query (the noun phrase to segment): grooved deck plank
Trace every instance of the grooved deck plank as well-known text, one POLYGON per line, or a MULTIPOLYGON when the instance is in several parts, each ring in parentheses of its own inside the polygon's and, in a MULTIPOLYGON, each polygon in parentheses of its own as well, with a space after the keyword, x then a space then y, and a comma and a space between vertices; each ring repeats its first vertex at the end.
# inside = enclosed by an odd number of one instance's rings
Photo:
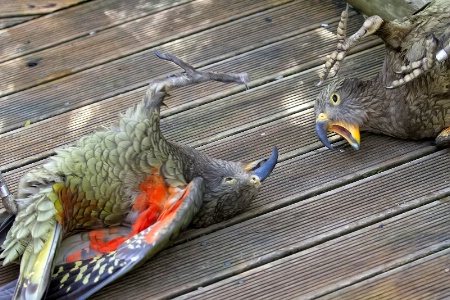
POLYGON ((0 95, 6 95, 69 75, 141 51, 212 27, 238 19, 244 16, 264 10, 290 0, 277 1, 273 0, 262 0, 257 2, 250 0, 235 0, 225 2, 217 0, 213 1, 200 1, 189 3, 166 10, 84 37, 15 59, 0 64, 0 71, 4 77, 0 84, 0 95))
POLYGON ((22 17, 14 17, 4 18, 0 18, 0 29, 3 29, 9 27, 26 22, 35 18, 35 16, 26 16, 22 17))
MULTIPOLYGON (((301 6, 301 2, 294 2, 221 26, 158 46, 158 50, 171 52, 184 58, 194 65, 202 65, 209 61, 218 60, 251 50, 254 47, 267 45, 267 49, 260 49, 257 54, 252 54, 253 59, 266 60, 265 64, 259 61, 257 71, 251 74, 254 79, 271 74, 267 72, 281 71, 304 62, 316 61, 316 65, 321 63, 325 54, 335 47, 333 32, 337 21, 336 16, 342 7, 331 6, 321 14, 313 13, 316 8, 312 6, 301 6), (291 34, 295 36, 291 39, 271 46, 273 42, 291 34), (319 26, 325 20, 332 21, 336 22, 326 29, 319 26), (308 52, 298 49, 299 45, 311 47, 308 52), (308 18, 300 18, 303 14, 312 16, 308 18), (265 18, 270 18, 272 22, 266 22, 265 18), (296 37, 299 32, 304 34, 296 37), (297 38, 304 38, 303 42, 297 38)), ((46 118, 143 86, 152 78, 179 70, 171 64, 155 59, 152 50, 145 50, 134 55, 125 57, 42 85, 0 98, 3 114, 0 115, 0 133, 19 127, 29 119, 33 123, 40 119, 46 118)), ((235 71, 247 68, 244 57, 236 60, 240 64, 235 64, 231 70, 235 71)), ((363 20, 359 16, 350 20, 349 28, 354 29, 363 20)))
MULTIPOLYGON (((367 298, 428 297, 449 295, 448 272, 435 269, 447 263, 450 244, 448 237, 450 190, 448 184, 450 151, 437 149, 428 141, 405 141, 383 136, 363 133, 361 150, 354 151, 334 134, 331 140, 345 146, 345 152, 329 151, 318 140, 314 131, 313 103, 320 89, 316 87, 319 66, 336 45, 334 34, 345 3, 341 1, 301 0, 250 0, 240 1, 198 0, 142 1, 94 0, 64 9, 0 31, 0 105, 0 166, 12 191, 16 190, 19 177, 31 168, 43 163, 42 159, 54 154, 54 148, 73 142, 99 126, 108 126, 117 120, 117 114, 141 99, 146 85, 152 78, 169 75, 179 70, 172 64, 157 60, 152 53, 152 48, 173 53, 197 67, 228 72, 249 71, 252 80, 247 91, 243 85, 203 84, 172 91, 162 111, 161 129, 168 139, 190 145, 216 158, 249 161, 267 156, 275 143, 280 150, 279 162, 258 196, 247 211, 229 220, 206 228, 185 231, 172 245, 143 266, 103 289, 92 298, 157 299, 178 296, 207 299, 264 299, 325 296, 329 299, 367 298)), ((384 53, 380 41, 372 38, 357 46, 343 64, 340 75, 372 76, 380 68, 384 53)), ((18 266, 0 267, 0 286, 17 277, 18 266)), ((362 17, 351 10, 348 33, 352 33, 362 24, 362 17)))
MULTIPOLYGON (((402 141, 380 136, 372 136, 362 140, 366 147, 356 153, 352 151, 347 153, 349 162, 345 164, 346 168, 333 168, 332 165, 342 157, 342 153, 319 150, 312 158, 308 155, 292 159, 277 167, 261 193, 257 201, 253 204, 252 208, 257 209, 265 205, 271 206, 274 201, 281 198, 287 203, 297 201, 317 191, 317 187, 324 183, 341 186, 340 180, 352 180, 348 176, 354 174, 360 168, 366 167, 372 170, 377 170, 382 162, 410 153, 416 150, 431 148, 427 151, 432 151, 433 147, 428 147, 428 142, 412 142, 402 141), (324 167, 318 169, 317 173, 311 176, 311 170, 316 168, 320 165, 324 167), (292 200, 289 195, 297 195, 298 200, 292 200), (329 169, 329 173, 323 172, 323 170, 329 169), (291 180, 284 180, 288 175, 291 180)), ((212 144, 210 149, 206 146, 202 147, 204 151, 217 157, 239 159, 253 159, 257 156, 267 154, 273 144, 278 144, 280 148, 280 153, 292 151, 318 141, 313 132, 314 128, 311 107, 262 126, 217 142, 212 144), (293 138, 287 131, 293 122, 301 125, 302 133, 293 138), (254 140, 251 144, 249 138, 262 135, 254 130, 261 130, 268 133, 256 146, 254 140), (245 151, 238 153, 233 151, 241 148, 245 151), (285 131, 280 125, 285 124, 285 131), (279 133, 268 134, 275 131, 279 133), (297 142, 292 142, 298 138, 297 142)), ((357 61, 357 57, 364 57, 364 53, 355 56, 356 62, 353 57, 349 57, 349 70, 359 70, 354 66, 361 65, 357 61)), ((17 182, 18 169, 5 174, 8 181, 17 182)), ((311 82, 316 81, 316 76, 311 76, 309 86, 313 86, 311 82)), ((372 74, 366 70, 366 76, 372 74)), ((383 53, 375 48, 375 52, 383 53)), ((247 215, 251 215, 251 210, 247 215)))
MULTIPOLYGON (((449 197, 436 201, 426 205, 364 228, 322 244, 283 258, 277 261, 227 279, 210 286, 183 296, 177 299, 270 299, 278 298, 289 299, 314 299, 335 289, 357 281, 367 276, 372 276, 391 269, 443 249, 450 247, 450 242, 448 238, 448 223, 450 219, 449 197)), ((372 299, 370 293, 357 295, 352 293, 347 295, 353 299, 372 299)), ((409 298, 403 293, 401 299, 427 299, 425 298, 409 298)), ((373 299, 382 299, 379 294, 373 299)), ((414 280, 423 282, 421 277, 414 280)), ((268 230, 276 225, 269 226, 268 230)), ((398 299, 389 297, 385 299, 398 299)), ((434 292, 433 299, 437 296, 434 292)))
MULTIPOLYGON (((306 198, 301 195, 311 195, 317 186, 323 183, 335 184, 341 179, 348 179, 348 175, 356 173, 359 168, 367 168, 367 176, 380 168, 380 162, 398 159, 402 161, 401 157, 417 150, 429 148, 426 143, 419 143, 407 141, 400 143, 396 140, 388 137, 373 135, 369 135, 365 140, 366 147, 357 152, 357 157, 348 155, 343 157, 346 169, 333 168, 333 163, 339 162, 342 153, 326 151, 318 151, 313 157, 303 156, 293 158, 279 164, 275 169, 270 181, 267 182, 257 200, 251 207, 257 209, 264 204, 270 207, 273 201, 280 199, 288 204, 306 198), (310 170, 323 166, 313 173, 310 170), (291 195, 296 195, 298 199, 292 199, 291 195), (322 170, 328 170, 328 174, 322 170)), ((150 271, 155 272, 154 277, 156 279, 157 270, 172 270, 168 273, 159 274, 161 281, 155 282, 155 286, 162 285, 167 280, 173 281, 174 274, 182 273, 174 277, 186 281, 190 273, 190 261, 197 272, 204 269, 202 259, 209 260, 214 257, 214 252, 222 252, 215 248, 211 249, 212 253, 204 253, 204 250, 200 251, 196 246, 199 242, 198 238, 195 242, 190 242, 186 253, 190 258, 181 268, 175 266, 180 262, 167 266, 154 266, 151 261, 144 266, 145 270, 135 275, 134 283, 138 277, 140 284, 148 284, 143 274, 150 271), (194 255, 197 251, 198 256, 194 255)), ((255 231, 254 227, 247 229, 239 229, 240 224, 236 230, 236 226, 203 237, 207 240, 212 239, 227 241, 231 233, 237 230, 238 234, 242 231, 241 235, 244 239, 247 231, 255 231)), ((241 143, 238 138, 229 149, 206 148, 202 150, 212 155, 219 156, 224 153, 231 154, 229 158, 233 156, 236 158, 255 157, 254 153, 248 153, 244 156, 240 155, 235 156, 232 150, 241 143)), ((171 257, 182 258, 184 251, 182 247, 177 254, 167 254, 171 257)), ((12 179, 15 171, 5 173, 6 178, 12 179)), ((269 147, 278 138, 273 135, 271 140, 267 142, 269 147)), ((170 283, 172 287, 182 285, 183 282, 170 283)), ((259 152, 261 147, 253 147, 254 152, 259 152)), ((265 232, 261 232, 257 237, 263 237, 265 232)), ((267 238, 271 241, 275 239, 272 235, 267 238)), ((280 238, 282 238, 283 230, 279 230, 280 238)), ((246 254, 253 258, 251 250, 246 254)), ((200 271, 194 278, 202 275, 200 271)), ((278 124, 273 124, 272 128, 276 128, 278 124)), ((257 248, 257 241, 252 245, 257 248)), ((236 255, 231 251, 230 257, 236 255)), ((258 225, 259 228, 264 228, 264 225, 258 225)), ((155 288, 152 282, 151 291, 155 288)), ((251 215, 252 209, 246 215, 251 215)), ((150 296, 146 294, 138 297, 150 296)), ((207 277, 212 274, 203 274, 207 277)), ((236 241, 230 240, 234 245, 236 241)), ((209 272, 207 267, 204 272, 209 272)), ((312 236, 317 232, 311 232, 312 236)), ((182 235, 179 239, 185 239, 182 235)), ((6 283, 0 281, 0 285, 6 283)), ((287 233, 286 237, 291 236, 287 233)), ((361 209, 358 209, 355 214, 361 209)))
MULTIPOLYGON (((47 15, 26 24, 8 29, 0 32, 0 62, 2 62, 63 43, 78 38, 89 35, 89 33, 98 31, 125 23, 138 18, 161 11, 165 9, 185 3, 192 0, 173 0, 144 2, 141 0, 129 0, 125 1, 115 0, 95 0, 47 15), (24 40, 29 42, 24 44, 24 40)), ((14 2, 17 0, 5 0, 14 2)))
POLYGON ((384 299, 448 299, 450 296, 450 286, 448 283, 450 275, 450 249, 446 249, 395 269, 377 276, 368 279, 320 298, 321 299, 384 299))
MULTIPOLYGON (((299 74, 228 97, 164 118, 161 123, 161 128, 168 139, 183 143, 198 143, 200 139, 206 140, 215 138, 223 132, 252 121, 264 123, 264 118, 274 118, 279 117, 276 113, 282 113, 287 110, 289 114, 312 107, 314 98, 319 89, 314 85, 317 80, 317 69, 303 74, 299 74)), ((117 120, 117 114, 140 100, 144 91, 140 89, 135 91, 77 109, 26 127, 0 135, 0 164, 3 168, 16 166, 36 157, 42 158, 52 152, 54 148, 73 142, 82 136, 90 132, 97 126, 108 126, 117 120)), ((251 75, 262 76, 279 70, 277 68, 269 69, 264 73, 259 70, 259 66, 265 58, 266 49, 262 49, 235 59, 241 64, 236 63, 233 59, 213 67, 225 71, 241 71, 248 70, 251 75), (238 68, 240 64, 243 69, 238 68)), ((377 48, 369 52, 374 58, 370 64, 364 60, 365 53, 356 55, 355 60, 348 58, 347 67, 342 74, 346 74, 346 70, 356 72, 362 76, 367 76, 375 73, 384 54, 383 49, 377 48)), ((211 89, 205 88, 211 85, 200 85, 192 88, 180 89, 180 96, 169 97, 166 103, 170 106, 184 103, 197 99, 193 97, 211 97, 211 89)), ((280 45, 274 45, 273 50, 280 49, 280 45)), ((285 57, 289 57, 290 52, 285 52, 285 57)), ((225 88, 216 85, 217 90, 225 88)), ((240 89, 245 89, 241 84, 240 89)), ((177 95, 175 90, 172 94, 177 95)), ((165 64, 170 67, 170 63, 165 64)))
POLYGON ((55 0, 51 1, 47 0, 2 0, 1 5, 0 13, 0 17, 12 17, 32 15, 39 15, 46 14, 80 3, 87 0, 55 0))
MULTIPOLYGON (((136 289, 124 290, 131 286, 146 286, 146 290, 139 294, 139 297, 171 297, 244 271, 264 263, 269 263, 266 268, 271 268, 278 263, 276 260, 328 239, 348 232, 416 206, 418 198, 424 203, 432 199, 429 191, 441 191, 445 195, 450 193, 446 179, 450 174, 445 162, 449 160, 450 155, 446 150, 428 156, 346 186, 240 223, 190 241, 166 250, 132 274, 102 290, 96 297, 109 297, 120 291, 121 295, 128 296, 136 293, 136 289)), ((318 277, 323 273, 325 278, 317 284, 329 284, 333 275, 340 274, 345 275, 346 264, 342 264, 342 270, 335 267, 317 269, 314 266, 322 263, 326 256, 313 249, 305 251, 315 256, 311 260, 299 259, 292 266, 289 274, 269 270, 253 285, 251 280, 242 275, 247 284, 238 287, 234 278, 224 284, 224 289, 237 290, 240 299, 250 297, 251 291, 260 296, 278 291, 274 286, 285 278, 296 280, 299 276, 306 280, 312 276, 311 272, 316 272, 318 277), (305 269, 296 266, 303 261, 305 269), (310 273, 304 273, 308 267, 310 273)), ((419 219, 404 228, 400 227, 393 231, 405 236, 417 234, 412 240, 413 244, 401 249, 396 249, 396 236, 380 236, 386 248, 391 242, 393 248, 386 259, 396 259, 406 254, 448 239, 446 227, 450 217, 448 205, 440 205, 435 214, 427 214, 427 219, 419 219), (420 228, 419 222, 440 223, 438 227, 420 228)), ((316 287, 316 280, 302 282, 298 279, 296 283, 287 287, 294 292, 303 293, 313 291, 316 287)), ((358 260, 358 264, 368 268, 379 262, 376 252, 382 245, 371 248, 369 243, 366 251, 374 254, 373 261, 358 260)), ((215 288, 207 298, 213 299, 223 292, 215 288)), ((382 221, 387 231, 391 226, 389 222, 382 221)), ((303 163, 297 163, 295 168, 301 168, 303 163)), ((283 267, 290 267, 289 263, 284 263, 283 267)), ((316 160, 317 163, 323 164, 323 160, 316 160)), ((339 258, 335 256, 329 263, 339 258)))

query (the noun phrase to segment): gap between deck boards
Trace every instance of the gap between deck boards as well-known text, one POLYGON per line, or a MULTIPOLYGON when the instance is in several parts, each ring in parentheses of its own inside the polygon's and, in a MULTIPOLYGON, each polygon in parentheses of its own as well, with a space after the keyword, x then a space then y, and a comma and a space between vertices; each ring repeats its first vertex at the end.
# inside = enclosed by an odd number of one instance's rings
MULTIPOLYGON (((202 230, 188 232, 180 237, 170 251, 178 245, 200 237, 205 234, 213 233, 227 227, 275 212, 300 201, 304 204, 308 204, 320 197, 324 197, 338 192, 359 183, 369 176, 371 180, 390 174, 396 170, 406 168, 418 161, 423 161, 431 155, 439 155, 442 151, 436 152, 436 148, 419 144, 416 149, 406 154, 388 160, 379 165, 372 165, 335 180, 330 181, 323 185, 315 186, 309 190, 296 193, 272 203, 265 203, 227 222, 202 230), (374 174, 381 170, 381 174, 374 174)), ((437 192, 409 202, 405 205, 387 212, 372 216, 351 224, 347 228, 341 227, 325 236, 305 244, 304 246, 285 249, 271 256, 262 256, 256 261, 251 261, 248 266, 244 266, 238 271, 252 270, 272 261, 284 258, 312 246, 321 244, 339 237, 343 234, 350 234, 365 227, 412 210, 444 197, 450 193, 450 189, 442 189, 437 192)), ((215 153, 219 150, 213 146, 219 145, 223 147, 224 142, 253 130, 252 127, 268 128, 281 118, 286 118, 300 111, 290 111, 279 115, 266 117, 236 129, 220 132, 216 136, 208 137, 198 140, 191 140, 190 145, 215 153)), ((287 80, 307 68, 311 71, 321 62, 317 60, 306 65, 299 66, 260 78, 251 83, 252 90, 248 91, 253 93, 255 88, 261 88, 280 83, 277 77, 284 76, 283 80, 287 80)), ((319 143, 312 143, 301 149, 294 149, 283 154, 280 158, 279 168, 283 168, 293 160, 306 158, 316 154, 326 151, 319 143)), ((163 113, 164 117, 174 116, 193 108, 227 96, 242 92, 242 87, 230 89, 207 100, 178 106, 163 113)), ((169 292, 171 296, 190 291, 206 283, 210 284, 207 279, 197 283, 181 287, 180 292, 169 292)), ((211 283, 218 282, 235 274, 227 270, 223 275, 217 275, 210 279, 211 283)), ((346 287, 346 284, 339 284, 320 292, 326 294, 346 287)), ((379 44, 379 41, 375 41, 362 46, 359 50, 379 44)), ((29 163, 33 160, 23 161, 10 169, 22 167, 24 163, 29 163)), ((397 266, 421 257, 420 254, 414 258, 393 265, 397 266)), ((46 155, 51 155, 52 152, 45 152, 34 160, 41 159, 46 155)), ((217 58, 205 61, 205 65, 217 62, 217 58)), ((432 248, 436 251, 449 247, 446 243, 443 247, 432 248)), ((311 109, 311 105, 302 107, 301 111, 311 109)), ((374 270, 368 278, 377 275, 374 270)), ((360 282, 359 278, 351 282, 360 282)), ((371 135, 362 137, 369 139, 371 135)), ((228 58, 223 56, 220 60, 228 58)), ((7 174, 16 173, 14 171, 7 174)), ((292 37, 288 36, 282 39, 292 37)))
MULTIPOLYGON (((3 131, 7 132, 19 128, 29 119, 32 123, 96 102, 145 86, 149 79, 153 77, 171 75, 177 69, 170 65, 154 60, 152 68, 158 67, 156 73, 145 68, 148 63, 148 56, 154 58, 150 50, 138 52, 137 58, 133 56, 122 59, 116 59, 106 66, 117 66, 120 72, 115 69, 111 70, 100 65, 45 84, 38 85, 34 88, 0 98, 6 101, 4 118, 11 115, 20 116, 25 112, 15 108, 22 98, 26 98, 33 103, 33 99, 39 99, 40 103, 32 112, 26 112, 26 116, 14 121, 6 119, 3 120, 3 131), (83 86, 85 90, 83 99, 76 98, 70 91, 75 87, 83 86), (107 91, 112 82, 123 86, 114 86, 112 91, 98 94, 97 88, 102 85, 107 91), (95 80, 83 81, 81 77, 88 78, 95 75, 95 80), (138 60, 143 62, 137 62, 132 65, 127 62, 138 60), (92 86, 92 81, 97 82, 97 86, 92 86), (127 84, 123 85, 124 78, 127 84), (59 90, 67 92, 62 94, 59 90), (59 107, 55 108, 59 102, 59 107)), ((319 29, 321 22, 337 22, 339 18, 333 17, 326 20, 320 19, 314 20, 313 25, 294 18, 297 25, 283 19, 279 22, 288 22, 281 27, 295 28, 293 31, 284 32, 276 32, 268 35, 264 33, 257 41, 249 40, 249 36, 240 45, 228 45, 225 53, 210 53, 211 58, 205 58, 203 49, 200 57, 197 48, 194 52, 186 48, 188 61, 196 67, 202 67, 232 58, 276 43, 297 36, 319 29), (248 47, 244 44, 252 42, 248 47)), ((254 24, 256 16, 252 15, 238 20, 231 24, 207 29, 210 36, 211 44, 224 43, 219 39, 225 35, 219 31, 232 30, 228 27, 242 26, 247 27, 244 23, 254 24)), ((162 44, 157 48, 164 52, 166 47, 170 52, 180 52, 176 45, 180 43, 192 44, 196 38, 205 38, 204 33, 201 35, 195 34, 179 40, 175 43, 162 44)), ((319 65, 323 62, 322 58, 310 60, 306 63, 299 62, 302 68, 307 68, 319 65)), ((369 41, 357 47, 356 51, 372 46, 377 42, 369 41)), ((269 14, 284 10, 284 6, 263 12, 269 14)), ((299 68, 293 68, 290 72, 297 72, 299 68)), ((350 27, 355 25, 351 17, 350 27)), ((269 78, 263 78, 260 80, 274 80, 269 78)), ((273 29, 267 32, 272 33, 273 29)))
MULTIPOLYGON (((101 102, 69 112, 65 113, 59 117, 36 123, 26 127, 0 135, 1 143, 0 147, 3 158, 0 158, 2 171, 10 170, 41 159, 53 154, 53 149, 72 142, 90 131, 89 127, 102 126, 107 126, 117 119, 115 111, 119 111, 137 102, 142 95, 143 90, 135 91, 101 102), (59 131, 54 131, 55 126, 61 127, 66 121, 76 119, 79 124, 69 130, 69 134, 63 137, 59 131), (91 116, 89 123, 82 121, 83 115, 91 116), (97 115, 101 110, 101 114, 92 119, 92 110, 97 115), (117 103, 120 107, 115 107, 113 103, 117 103), (7 154, 13 152, 14 154, 7 154)), ((201 91, 200 95, 205 97, 192 101, 188 101, 171 109, 165 110, 161 113, 163 130, 167 133, 164 123, 174 119, 168 127, 180 125, 180 118, 179 114, 192 109, 201 111, 205 105, 213 101, 217 102, 223 98, 228 97, 225 101, 248 94, 252 94, 262 89, 269 89, 273 86, 278 86, 284 81, 291 81, 306 75, 314 78, 304 83, 305 87, 311 83, 311 90, 308 94, 314 93, 315 74, 319 67, 305 70, 303 65, 290 68, 287 72, 280 71, 273 74, 264 76, 249 83, 251 89, 247 91, 243 85, 230 88, 222 92, 216 88, 218 92, 212 95, 208 95, 209 89, 201 91), (230 96, 243 91, 240 95, 230 96)), ((307 104, 290 108, 281 112, 272 112, 264 118, 260 118, 254 123, 249 123, 226 132, 218 133, 214 136, 199 140, 196 134, 197 142, 176 136, 174 131, 170 130, 167 136, 180 142, 185 142, 192 146, 199 146, 248 129, 255 126, 259 126, 284 116, 290 115, 313 106, 312 102, 307 104)), ((170 97, 168 103, 176 102, 183 98, 193 98, 192 91, 197 91, 198 97, 198 90, 196 86, 182 90, 181 93, 175 93, 175 97, 170 97), (190 93, 191 97, 182 96, 190 93)), ((251 57, 251 54, 224 61, 223 65, 235 64, 239 63, 233 61, 251 57)), ((357 56, 372 55, 370 50, 358 52, 357 56)), ((377 57, 382 58, 381 47, 377 47, 377 57)), ((362 45, 361 49, 365 49, 373 43, 362 45)), ((370 69, 373 73, 378 66, 374 65, 370 69)), ((351 64, 351 55, 348 62, 351 64)), ((221 69, 225 66, 216 66, 221 69)), ((256 53, 256 57, 262 56, 256 53)), ((229 66, 224 68, 233 69, 229 66)), ((344 70, 343 75, 347 74, 344 70)))

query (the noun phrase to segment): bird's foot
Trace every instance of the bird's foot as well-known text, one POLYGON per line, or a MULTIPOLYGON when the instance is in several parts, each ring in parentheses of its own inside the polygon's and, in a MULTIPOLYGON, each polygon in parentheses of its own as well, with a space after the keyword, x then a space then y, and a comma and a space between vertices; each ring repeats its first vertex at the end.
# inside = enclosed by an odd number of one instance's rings
POLYGON ((401 66, 401 70, 395 71, 396 74, 405 74, 401 79, 395 80, 388 86, 386 88, 390 89, 398 87, 403 85, 422 75, 423 74, 434 67, 437 57, 437 48, 438 42, 432 33, 426 40, 425 49, 425 54, 422 58, 407 65, 401 66))
POLYGON ((436 137, 435 141, 437 146, 442 147, 450 147, 450 127, 448 127, 440 132, 440 134, 436 137))
POLYGON ((346 42, 346 35, 347 27, 348 13, 349 5, 347 4, 345 10, 341 14, 341 18, 338 26, 336 35, 338 40, 337 48, 332 54, 327 56, 327 60, 323 68, 319 74, 320 82, 319 80, 318 86, 322 84, 324 80, 328 77, 332 77, 336 75, 339 68, 340 60, 341 62, 344 58, 348 49, 346 42))
POLYGON ((366 19, 361 28, 347 39, 346 35, 348 15, 348 5, 347 3, 346 10, 342 12, 337 31, 337 37, 338 41, 337 48, 331 55, 327 56, 327 60, 323 68, 319 74, 320 81, 317 85, 321 85, 328 77, 334 77, 340 69, 340 63, 345 57, 350 49, 363 38, 372 35, 380 28, 384 21, 378 16, 372 16, 366 19))

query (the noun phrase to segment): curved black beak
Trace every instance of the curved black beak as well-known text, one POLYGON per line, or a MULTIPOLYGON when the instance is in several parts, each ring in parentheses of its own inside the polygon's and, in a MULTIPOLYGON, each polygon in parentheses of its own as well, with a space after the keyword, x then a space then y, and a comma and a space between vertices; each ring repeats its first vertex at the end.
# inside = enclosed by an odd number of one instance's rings
POLYGON ((258 176, 261 182, 265 180, 270 174, 274 168, 277 162, 278 158, 278 150, 276 146, 274 146, 271 156, 258 168, 254 170, 252 174, 258 176))
POLYGON ((360 136, 359 125, 356 123, 350 123, 343 121, 330 121, 325 113, 321 113, 317 116, 315 128, 317 136, 324 145, 329 149, 333 150, 335 149, 328 140, 327 133, 329 131, 336 133, 342 137, 356 150, 358 150, 360 146, 360 136))
POLYGON ((317 120, 315 125, 316 133, 320 141, 329 149, 334 150, 334 148, 329 141, 327 135, 328 128, 329 126, 329 120, 317 120))

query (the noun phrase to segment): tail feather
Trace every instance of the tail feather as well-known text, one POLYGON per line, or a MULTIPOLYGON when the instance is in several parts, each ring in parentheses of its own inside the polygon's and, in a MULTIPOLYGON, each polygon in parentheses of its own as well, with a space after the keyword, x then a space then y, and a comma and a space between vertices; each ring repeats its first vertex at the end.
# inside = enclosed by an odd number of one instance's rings
POLYGON ((56 225, 48 234, 49 236, 39 254, 29 250, 25 251, 21 263, 21 269, 16 290, 13 298, 22 299, 41 299, 45 294, 49 285, 54 263, 55 254, 60 242, 62 234, 62 227, 58 222, 56 225))

